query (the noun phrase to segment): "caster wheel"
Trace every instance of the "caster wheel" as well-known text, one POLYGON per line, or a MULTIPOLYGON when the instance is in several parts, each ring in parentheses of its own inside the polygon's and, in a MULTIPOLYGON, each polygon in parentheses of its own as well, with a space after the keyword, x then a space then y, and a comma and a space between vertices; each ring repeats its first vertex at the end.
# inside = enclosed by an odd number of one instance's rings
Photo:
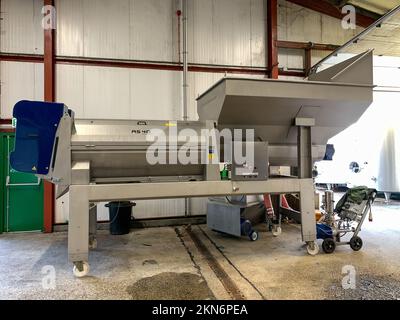
POLYGON ((315 242, 311 242, 307 243, 307 251, 309 255, 314 256, 318 254, 319 250, 319 245, 314 241, 315 242))
POLYGON ((278 226, 279 227, 276 227, 274 231, 272 231, 273 236, 276 237, 277 237, 282 234, 282 228, 278 226))
POLYGON ((359 251, 362 247, 363 246, 363 242, 361 238, 357 236, 355 237, 353 237, 350 241, 350 245, 351 249, 355 251, 359 251))
POLYGON ((74 263, 73 272, 74 276, 78 278, 86 277, 85 276, 89 274, 90 268, 88 262, 77 262, 79 263, 74 263))
POLYGON ((253 231, 249 236, 250 240, 253 241, 257 241, 259 236, 258 232, 257 231, 253 231))
POLYGON ((336 247, 336 244, 334 240, 330 238, 328 238, 324 240, 322 244, 322 248, 325 253, 330 254, 334 252, 336 247))

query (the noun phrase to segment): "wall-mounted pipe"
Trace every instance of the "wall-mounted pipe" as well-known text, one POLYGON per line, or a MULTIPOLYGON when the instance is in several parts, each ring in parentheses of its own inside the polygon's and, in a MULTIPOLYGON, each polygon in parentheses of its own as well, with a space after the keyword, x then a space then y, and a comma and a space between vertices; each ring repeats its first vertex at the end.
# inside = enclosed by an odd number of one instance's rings
MULTIPOLYGON (((188 81, 188 34, 187 29, 188 15, 188 11, 187 0, 182 0, 182 12, 183 16, 182 21, 183 43, 183 51, 182 55, 183 61, 183 79, 182 88, 183 110, 183 120, 186 121, 188 120, 188 90, 189 86, 188 81)), ((185 198, 185 216, 191 216, 191 201, 189 198, 185 198)))
POLYGON ((182 117, 184 121, 188 120, 188 86, 189 88, 188 79, 188 36, 187 27, 188 17, 187 0, 182 0, 182 11, 183 17, 182 22, 183 36, 183 52, 182 56, 183 60, 183 84, 182 88, 183 92, 182 97, 183 95, 183 117, 182 117))
POLYGON ((177 44, 178 50, 178 62, 180 65, 182 61, 181 56, 182 55, 181 50, 181 20, 182 12, 181 10, 177 10, 176 12, 177 20, 177 38, 178 46, 177 44))

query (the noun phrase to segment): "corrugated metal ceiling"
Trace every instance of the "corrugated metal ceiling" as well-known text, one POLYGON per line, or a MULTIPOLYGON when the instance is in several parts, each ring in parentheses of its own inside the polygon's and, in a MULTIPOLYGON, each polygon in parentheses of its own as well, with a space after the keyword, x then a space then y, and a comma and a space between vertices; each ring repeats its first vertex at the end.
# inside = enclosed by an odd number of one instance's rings
POLYGON ((383 15, 395 7, 399 5, 400 5, 400 0, 349 0, 348 3, 368 11, 376 13, 380 15, 383 15))

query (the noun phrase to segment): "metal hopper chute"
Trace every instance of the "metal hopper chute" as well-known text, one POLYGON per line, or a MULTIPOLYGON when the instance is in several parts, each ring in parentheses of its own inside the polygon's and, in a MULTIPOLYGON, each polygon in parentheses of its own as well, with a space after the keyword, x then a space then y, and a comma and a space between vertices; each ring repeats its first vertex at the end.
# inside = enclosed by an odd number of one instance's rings
POLYGON ((224 78, 198 98, 198 112, 201 121, 213 120, 217 123, 219 129, 229 128, 234 129, 244 128, 255 129, 256 137, 270 144, 270 164, 275 165, 289 165, 294 166, 298 163, 296 150, 297 134, 295 123, 295 118, 311 118, 315 120, 315 125, 312 129, 313 159, 317 161, 323 159, 328 140, 357 121, 367 109, 373 100, 372 92, 373 84, 372 66, 373 52, 368 51, 314 75, 307 81, 230 78, 224 78))

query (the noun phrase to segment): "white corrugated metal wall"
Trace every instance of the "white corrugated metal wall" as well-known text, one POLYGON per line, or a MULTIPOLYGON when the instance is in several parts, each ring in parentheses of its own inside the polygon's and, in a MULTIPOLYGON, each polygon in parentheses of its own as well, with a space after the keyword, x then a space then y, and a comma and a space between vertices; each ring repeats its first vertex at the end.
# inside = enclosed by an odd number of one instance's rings
MULTIPOLYGON (((0 43, 0 49, 2 53, 31 54, 43 54, 43 30, 41 24, 42 15, 41 12, 43 0, 1 0, 0 43)), ((43 100, 43 65, 33 63, 7 62, 1 61, 0 68, 1 97, 0 102, 0 118, 10 118, 14 104, 21 99, 34 99, 43 100)))
MULTIPOLYGON (((58 29, 57 54, 63 56, 95 57, 165 62, 178 62, 179 53, 178 38, 178 19, 176 12, 179 8, 179 1, 173 0, 76 0, 70 1, 58 0, 58 29), (78 7, 81 12, 76 13, 78 7)), ((74 107, 79 117, 102 118, 100 117, 147 119, 181 119, 181 72, 150 70, 122 70, 110 68, 68 66, 67 73, 57 69, 60 83, 70 82, 70 76, 82 84, 64 87, 57 86, 58 97, 67 104, 74 107), (99 88, 104 90, 106 97, 93 98, 95 92, 99 92, 99 88), (111 105, 119 105, 117 113, 107 111, 111 105), (122 84, 119 93, 111 85, 122 84)), ((265 67, 263 0, 189 0, 189 63, 204 64, 265 67)), ((204 89, 222 75, 201 75, 196 73, 190 76, 190 87, 204 89), (204 87, 204 79, 210 79, 204 87)), ((197 119, 195 97, 202 91, 190 90, 189 116, 193 119, 197 119)))
MULTIPOLYGON (((139 60, 162 62, 178 62, 180 49, 178 43, 178 18, 176 13, 180 5, 180 0, 57 0, 57 56, 139 60)), ((63 102, 73 109, 79 118, 166 119, 180 119, 182 110, 182 74, 176 71, 134 69, 58 64, 56 69, 57 81, 56 88, 58 101, 63 102)), ((188 0, 189 63, 247 67, 265 67, 266 62, 265 45, 265 15, 264 0, 188 0)), ((1 0, 1 52, 9 53, 43 54, 43 31, 41 27, 41 15, 42 0, 1 0)), ((357 31, 344 31, 340 25, 340 21, 292 4, 283 0, 279 0, 279 39, 284 40, 342 44, 357 31)), ((43 99, 43 64, 1 61, 1 94, 0 117, 10 119, 13 105, 21 99, 43 99)), ((184 213, 184 200, 141 201, 136 210, 137 217, 179 215, 184 213)), ((190 72, 189 77, 189 118, 197 119, 195 98, 224 75, 219 73, 206 73, 190 72)), ((278 51, 280 66, 290 69, 303 69, 303 52, 299 50, 282 50, 278 51)), ((193 213, 205 213, 204 201, 192 201, 193 213)), ((57 223, 66 220, 64 204, 58 202, 57 223)), ((327 52, 314 52, 313 62, 318 59, 327 52)), ((106 218, 104 209, 101 217, 106 218)))

